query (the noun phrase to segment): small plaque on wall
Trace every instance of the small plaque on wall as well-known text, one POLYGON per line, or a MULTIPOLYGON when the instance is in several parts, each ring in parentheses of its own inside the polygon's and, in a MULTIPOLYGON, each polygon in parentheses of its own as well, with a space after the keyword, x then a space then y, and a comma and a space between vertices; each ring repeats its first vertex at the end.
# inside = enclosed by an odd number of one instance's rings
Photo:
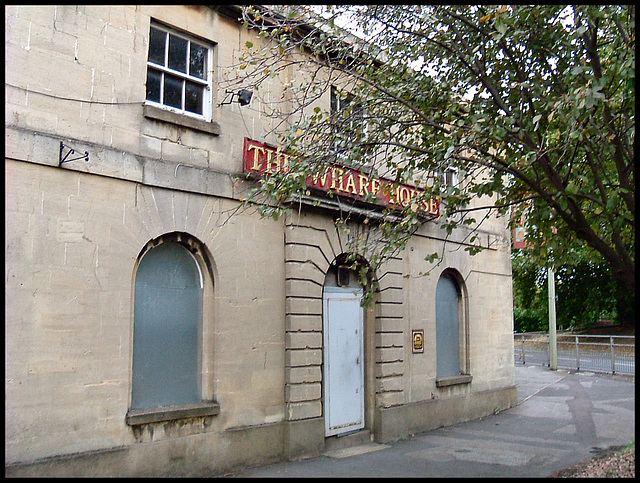
POLYGON ((420 329, 421 330, 412 330, 412 353, 424 353, 424 330, 420 329))

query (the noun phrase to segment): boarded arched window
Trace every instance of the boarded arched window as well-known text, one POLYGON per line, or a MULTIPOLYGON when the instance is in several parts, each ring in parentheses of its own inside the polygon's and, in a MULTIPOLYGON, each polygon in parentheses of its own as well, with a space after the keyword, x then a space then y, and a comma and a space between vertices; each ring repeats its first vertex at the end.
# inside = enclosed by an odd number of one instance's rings
POLYGON ((444 273, 438 282, 436 292, 436 337, 437 347, 436 370, 438 378, 457 376, 462 373, 460 364, 461 344, 461 294, 457 283, 450 274, 444 273))
POLYGON ((182 244, 176 241, 165 241, 146 251, 137 268, 135 283, 133 357, 133 379, 131 409, 187 404, 201 401, 200 374, 200 335, 202 324, 203 284, 201 271, 192 253, 182 244))

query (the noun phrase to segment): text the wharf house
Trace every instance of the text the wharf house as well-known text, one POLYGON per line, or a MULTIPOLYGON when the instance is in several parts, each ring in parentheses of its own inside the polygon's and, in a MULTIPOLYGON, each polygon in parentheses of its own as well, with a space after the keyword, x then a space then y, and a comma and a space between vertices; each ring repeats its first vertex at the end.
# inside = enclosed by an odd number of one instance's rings
POLYGON ((241 208, 250 187, 271 170, 285 169, 287 155, 266 129, 262 103, 224 103, 225 91, 217 89, 223 67, 233 65, 246 41, 256 36, 239 22, 239 8, 198 6, 5 6, 6 42, 5 211, 5 475, 102 476, 219 475, 239 467, 320 454, 348 433, 377 442, 394 441, 418 432, 487 415, 515 404, 510 246, 507 220, 495 218, 482 225, 481 240, 486 249, 473 257, 466 252, 464 228, 447 236, 438 225, 439 199, 416 205, 427 220, 400 253, 369 275, 376 288, 372 305, 361 304, 366 289, 346 266, 346 227, 335 223, 341 213, 353 213, 346 223, 351 234, 372 229, 366 218, 381 206, 410 204, 420 188, 408 184, 385 190, 386 179, 340 164, 308 182, 310 191, 291 215, 275 220, 241 208), (440 249, 443 258, 436 269, 423 255, 440 249))

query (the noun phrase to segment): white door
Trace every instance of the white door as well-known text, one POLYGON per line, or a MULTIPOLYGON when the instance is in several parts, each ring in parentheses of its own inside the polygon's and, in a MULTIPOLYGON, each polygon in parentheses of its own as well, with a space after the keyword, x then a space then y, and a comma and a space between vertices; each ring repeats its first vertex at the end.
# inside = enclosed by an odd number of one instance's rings
POLYGON ((361 306, 362 290, 325 287, 323 298, 324 320, 324 389, 325 435, 330 436, 353 431, 364 428, 364 314, 361 306))

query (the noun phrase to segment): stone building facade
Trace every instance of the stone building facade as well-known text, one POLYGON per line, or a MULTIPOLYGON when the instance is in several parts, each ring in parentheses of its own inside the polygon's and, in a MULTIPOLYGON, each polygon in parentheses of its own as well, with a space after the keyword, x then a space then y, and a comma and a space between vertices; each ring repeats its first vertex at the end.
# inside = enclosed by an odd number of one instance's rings
MULTIPOLYGON (((216 90, 216 77, 222 66, 231 65, 253 33, 243 27, 234 8, 199 6, 5 6, 5 95, 5 475, 99 476, 218 475, 239 467, 320 454, 337 441, 356 436, 375 442, 394 441, 418 432, 483 416, 515 405, 510 239, 505 220, 493 219, 483 225, 480 239, 487 249, 473 257, 464 251, 465 231, 446 237, 435 220, 424 225, 401 253, 372 275, 378 286, 373 306, 361 307, 357 282, 338 279, 344 252, 344 232, 337 227, 332 207, 303 206, 298 212, 275 221, 239 207, 247 189, 242 158, 246 138, 267 143, 260 105, 223 104, 225 93, 216 90), (335 356, 351 352, 354 390, 347 395, 335 356), (441 334, 437 321, 446 310, 455 320, 455 334, 441 334), (441 263, 435 269, 423 256, 445 246, 441 263), (445 364, 454 364, 454 370, 442 373, 445 364)), ((365 229, 354 217, 352 231, 365 229)))

